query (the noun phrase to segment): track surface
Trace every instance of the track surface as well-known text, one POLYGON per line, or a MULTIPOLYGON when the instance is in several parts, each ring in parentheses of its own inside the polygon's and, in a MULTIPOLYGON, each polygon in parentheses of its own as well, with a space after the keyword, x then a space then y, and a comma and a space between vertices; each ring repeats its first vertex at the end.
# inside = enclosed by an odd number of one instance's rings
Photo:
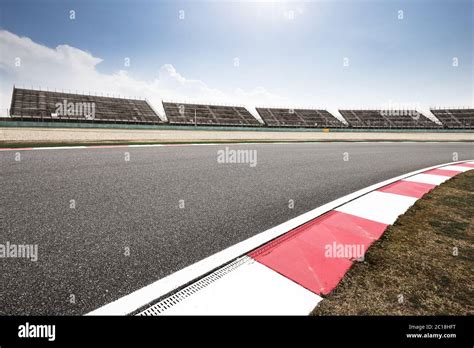
POLYGON ((445 144, 369 143, 314 143, 316 144, 229 145, 230 149, 257 150, 258 165, 253 168, 246 164, 218 164, 216 153, 227 145, 21 151, 21 161, 15 161, 15 151, 0 152, 1 195, 0 200, 0 243, 38 244, 39 261, 9 258, 0 259, 0 314, 84 314, 238 242, 330 201, 375 183, 418 169, 455 160, 452 153, 457 152, 459 160, 474 158, 474 145, 470 143, 445 144), (179 208, 179 200, 184 200, 185 209, 179 208), (289 199, 294 200, 294 209, 289 208, 289 199), (130 153, 130 161, 125 161, 125 152, 130 153), (349 160, 343 161, 344 152, 348 152, 349 160), (75 209, 70 208, 70 200, 75 200, 75 209), (75 296, 75 303, 70 303, 71 295, 75 296), (124 254, 129 247, 130 257, 124 254))

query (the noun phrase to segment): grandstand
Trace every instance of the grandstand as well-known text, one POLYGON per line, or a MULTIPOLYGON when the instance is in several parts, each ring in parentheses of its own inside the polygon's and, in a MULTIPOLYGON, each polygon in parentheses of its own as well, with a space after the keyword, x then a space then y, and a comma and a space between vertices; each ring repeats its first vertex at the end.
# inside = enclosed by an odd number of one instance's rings
POLYGON ((196 104, 167 102, 163 102, 163 107, 170 124, 179 125, 191 125, 214 126, 261 126, 260 122, 244 107, 240 106, 226 106, 216 105, 196 104))
POLYGON ((462 109, 460 108, 458 109, 432 109, 430 110, 443 125, 445 128, 454 129, 474 129, 474 109, 470 109, 466 108, 462 109))
POLYGON ((442 127, 437 124, 416 110, 339 110, 340 113, 349 124, 350 128, 367 128, 388 129, 392 128, 399 129, 434 129, 442 127))
POLYGON ((346 125, 340 121, 327 111, 326 110, 306 109, 275 108, 274 108, 255 108, 265 123, 269 127, 291 127, 314 128, 339 128, 346 127, 346 125))
POLYGON ((70 93, 18 88, 14 87, 11 101, 10 118, 3 117, 1 121, 47 121, 133 124, 161 125, 165 124, 178 125, 252 127, 307 128, 409 129, 474 129, 474 108, 444 109, 430 109, 441 124, 436 123, 416 110, 390 110, 378 109, 350 110, 338 110, 348 125, 342 122, 326 110, 314 109, 267 108, 260 107, 256 108, 264 124, 259 121, 244 106, 234 106, 170 102, 162 102, 168 121, 162 121, 151 105, 145 100, 70 93))
POLYGON ((83 122, 157 124, 164 123, 148 103, 147 101, 143 100, 121 98, 47 91, 28 89, 22 89, 14 87, 11 104, 10 115, 13 119, 43 121, 66 121, 83 122))

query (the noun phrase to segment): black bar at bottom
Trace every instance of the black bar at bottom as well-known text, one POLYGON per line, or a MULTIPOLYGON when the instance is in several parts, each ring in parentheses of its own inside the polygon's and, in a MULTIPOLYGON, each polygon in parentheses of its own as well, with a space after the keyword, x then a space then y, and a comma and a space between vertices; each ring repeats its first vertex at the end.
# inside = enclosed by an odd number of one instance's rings
POLYGON ((473 316, 414 317, 375 316, 365 317, 146 317, 30 317, 2 316, 0 320, 0 347, 5 348, 16 345, 30 345, 39 346, 61 344, 131 344, 135 346, 141 344, 175 344, 179 343, 196 344, 216 344, 235 343, 272 344, 276 343, 289 345, 309 343, 330 345, 338 344, 404 344, 434 346, 434 345, 467 346, 472 347, 474 322, 473 316), (55 336, 53 341, 46 338, 18 337, 21 329, 24 335, 27 325, 30 329, 32 325, 54 325, 55 336))

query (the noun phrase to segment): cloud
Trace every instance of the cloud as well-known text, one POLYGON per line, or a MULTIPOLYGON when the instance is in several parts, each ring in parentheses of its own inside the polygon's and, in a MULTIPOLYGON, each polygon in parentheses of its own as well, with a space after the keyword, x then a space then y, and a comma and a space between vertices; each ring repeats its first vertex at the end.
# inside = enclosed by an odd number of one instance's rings
POLYGON ((284 100, 279 96, 269 92, 261 86, 249 91, 238 88, 228 93, 209 87, 204 81, 189 79, 183 76, 170 64, 165 64, 158 69, 156 77, 149 80, 143 80, 135 78, 126 70, 120 70, 110 74, 101 73, 97 69, 97 65, 101 63, 102 59, 80 49, 63 44, 53 48, 37 43, 26 37, 20 37, 8 31, 0 30, 0 111, 2 115, 10 105, 11 93, 13 85, 46 89, 69 90, 73 92, 89 92, 99 94, 147 98, 157 110, 163 114, 161 100, 175 100, 197 102, 226 103, 248 105, 260 104, 274 105, 284 100))

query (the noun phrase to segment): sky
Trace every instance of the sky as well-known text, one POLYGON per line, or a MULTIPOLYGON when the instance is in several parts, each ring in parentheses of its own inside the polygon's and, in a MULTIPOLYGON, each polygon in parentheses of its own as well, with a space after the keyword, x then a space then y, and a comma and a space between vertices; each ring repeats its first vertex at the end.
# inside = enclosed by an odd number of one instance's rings
POLYGON ((422 110, 437 106, 470 106, 474 104, 473 30, 474 2, 470 0, 403 0, 267 1, 229 1, 75 0, 0 0, 0 114, 9 107, 13 85, 46 89, 52 89, 147 98, 161 111, 161 100, 238 104, 249 106, 314 107, 332 110, 340 108, 415 108, 422 110))

